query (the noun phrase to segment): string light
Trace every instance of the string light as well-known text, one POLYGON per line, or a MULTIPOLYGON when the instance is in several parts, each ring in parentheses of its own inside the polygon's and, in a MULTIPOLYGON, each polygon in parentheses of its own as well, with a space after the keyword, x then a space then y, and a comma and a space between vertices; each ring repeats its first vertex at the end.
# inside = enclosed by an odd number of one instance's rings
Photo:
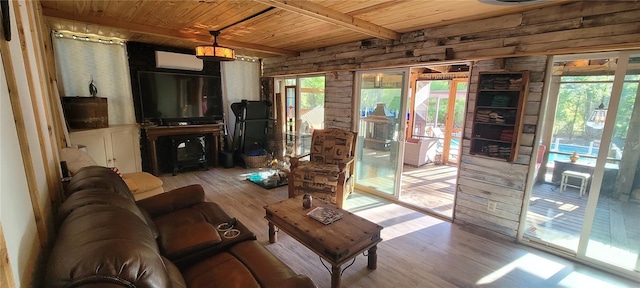
MULTIPOLYGON (((127 42, 123 40, 118 38, 110 38, 106 37, 98 38, 97 36, 89 35, 80 35, 79 33, 75 33, 67 31, 59 31, 53 30, 53 37, 58 38, 68 38, 76 40, 79 40, 87 42, 92 42, 110 45, 119 45, 124 46, 127 42)), ((245 56, 239 56, 235 59, 238 60, 252 62, 257 62, 260 60, 257 58, 245 56)))
POLYGON ((258 60, 257 58, 253 58, 245 56, 237 56, 236 59, 237 60, 245 61, 250 62, 257 62, 258 60))
POLYGON ((68 38, 88 42, 92 42, 110 45, 119 45, 124 46, 126 42, 124 40, 117 38, 110 38, 105 39, 104 37, 100 38, 96 36, 92 35, 83 35, 76 33, 65 31, 57 31, 53 30, 53 37, 58 38, 68 38))

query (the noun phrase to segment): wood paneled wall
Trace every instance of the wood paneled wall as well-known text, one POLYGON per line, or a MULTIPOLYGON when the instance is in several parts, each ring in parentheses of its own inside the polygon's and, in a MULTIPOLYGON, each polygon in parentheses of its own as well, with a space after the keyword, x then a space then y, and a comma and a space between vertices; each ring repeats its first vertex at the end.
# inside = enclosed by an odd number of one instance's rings
POLYGON ((426 64, 443 61, 474 60, 473 74, 470 83, 469 107, 473 107, 479 71, 501 70, 512 71, 531 70, 531 78, 525 111, 523 130, 517 160, 513 163, 482 158, 469 154, 471 126, 467 122, 461 159, 459 185, 454 217, 455 223, 470 224, 512 238, 516 237, 519 229, 529 164, 535 148, 534 142, 542 96, 544 76, 548 55, 630 49, 640 48, 640 17, 640 1, 576 1, 556 6, 487 19, 420 30, 403 34, 400 41, 372 40, 356 42, 304 52, 298 57, 265 58, 263 67, 264 75, 269 76, 325 72, 327 76, 326 104, 325 117, 328 128, 351 122, 353 115, 353 81, 345 78, 356 70, 426 64), (497 205, 495 213, 487 210, 488 201, 495 201, 497 205), (445 51, 448 47, 454 52, 445 57, 445 51), (351 105, 347 112, 346 105, 351 105))
POLYGON ((352 110, 353 104, 353 94, 354 72, 343 72, 326 73, 325 78, 325 128, 338 128, 351 131, 352 130, 353 118, 352 110))
POLYGON ((469 223, 512 238, 516 238, 519 227, 523 204, 525 200, 524 196, 531 157, 537 145, 534 145, 536 126, 539 118, 546 65, 548 56, 532 56, 515 58, 476 61, 473 66, 469 86, 469 94, 467 104, 467 111, 463 143, 463 152, 460 165, 454 219, 454 223, 465 224, 469 223), (483 71, 521 71, 530 70, 530 82, 524 110, 524 120, 520 143, 519 152, 516 161, 512 163, 469 154, 472 122, 475 104, 477 97, 478 74, 483 71), (496 210, 491 212, 487 209, 489 201, 496 202, 496 210))
POLYGON ((640 1, 576 1, 565 4, 497 17, 419 30, 403 34, 400 41, 382 40, 377 39, 355 42, 303 52, 297 57, 285 57, 269 58, 264 60, 264 76, 290 75, 318 72, 355 70, 412 65, 448 60, 475 60, 521 56, 544 55, 628 49, 636 49, 640 47, 640 18, 635 15, 640 15, 640 1), (452 50, 448 57, 444 56, 446 48, 452 50))

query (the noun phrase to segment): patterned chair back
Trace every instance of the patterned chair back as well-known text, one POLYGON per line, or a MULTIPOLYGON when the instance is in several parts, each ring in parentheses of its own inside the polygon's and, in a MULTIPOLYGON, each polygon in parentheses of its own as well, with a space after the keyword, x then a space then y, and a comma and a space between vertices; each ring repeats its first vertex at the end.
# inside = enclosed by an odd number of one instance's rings
POLYGON ((310 161, 326 164, 336 164, 345 163, 354 156, 355 152, 357 133, 335 128, 325 128, 325 129, 313 131, 310 155, 310 161))

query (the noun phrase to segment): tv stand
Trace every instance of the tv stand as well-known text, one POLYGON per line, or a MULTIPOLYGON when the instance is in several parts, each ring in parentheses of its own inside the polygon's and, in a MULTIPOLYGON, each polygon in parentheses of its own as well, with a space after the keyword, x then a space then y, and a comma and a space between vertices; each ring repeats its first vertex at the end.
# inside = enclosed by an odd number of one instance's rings
MULTIPOLYGON (((176 126, 197 125, 211 125, 220 124, 224 122, 216 118, 204 117, 192 117, 190 118, 162 118, 158 120, 158 126, 176 126)), ((220 118, 221 120, 221 115, 220 118)))
POLYGON ((220 148, 221 134, 223 130, 223 124, 211 124, 207 125, 189 125, 167 126, 154 126, 145 128, 147 137, 147 141, 149 149, 149 156, 151 163, 152 174, 158 176, 159 173, 156 144, 158 137, 164 136, 187 135, 204 135, 208 134, 212 135, 211 151, 213 158, 213 165, 215 168, 218 164, 218 161, 220 148))
POLYGON ((185 126, 189 125, 189 123, 185 121, 181 121, 183 122, 166 122, 161 126, 185 126))

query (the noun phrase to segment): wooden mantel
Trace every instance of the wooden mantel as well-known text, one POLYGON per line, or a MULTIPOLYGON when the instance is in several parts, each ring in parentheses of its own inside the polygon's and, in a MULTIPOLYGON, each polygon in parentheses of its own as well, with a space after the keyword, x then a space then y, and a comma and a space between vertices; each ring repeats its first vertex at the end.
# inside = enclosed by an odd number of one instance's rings
POLYGON ((170 126, 157 126, 145 127, 149 152, 149 159, 151 159, 152 173, 157 176, 159 175, 158 161, 157 156, 156 142, 158 137, 165 136, 200 134, 212 134, 212 147, 211 152, 213 155, 213 165, 214 167, 218 165, 218 155, 220 150, 220 146, 219 144, 221 140, 220 136, 222 129, 222 124, 212 124, 210 125, 192 125, 170 126))

